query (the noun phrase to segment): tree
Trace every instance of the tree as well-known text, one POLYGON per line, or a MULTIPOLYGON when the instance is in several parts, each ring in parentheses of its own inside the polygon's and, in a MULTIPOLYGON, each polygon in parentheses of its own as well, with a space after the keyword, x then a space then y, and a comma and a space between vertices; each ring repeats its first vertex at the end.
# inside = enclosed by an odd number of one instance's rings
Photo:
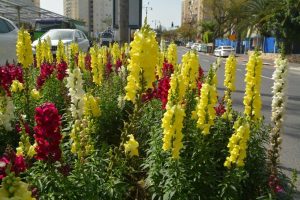
POLYGON ((238 28, 246 30, 249 29, 251 30, 256 29, 261 35, 266 36, 275 36, 277 40, 281 43, 281 49, 286 53, 291 53, 293 49, 293 43, 299 38, 300 26, 300 0, 284 0, 280 1, 276 0, 248 0, 242 8, 243 15, 240 19, 238 24, 238 28))
POLYGON ((197 33, 196 29, 191 27, 191 25, 186 23, 187 24, 183 24, 177 31, 179 36, 180 37, 185 40, 190 41, 195 39, 193 38, 196 38, 197 33))

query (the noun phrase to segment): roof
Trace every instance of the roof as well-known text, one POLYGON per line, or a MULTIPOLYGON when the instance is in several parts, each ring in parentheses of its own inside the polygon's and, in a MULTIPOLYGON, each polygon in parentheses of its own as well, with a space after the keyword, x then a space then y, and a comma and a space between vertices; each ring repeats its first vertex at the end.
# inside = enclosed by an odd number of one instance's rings
POLYGON ((29 5, 20 1, 16 0, 0 0, 0 15, 11 20, 12 21, 16 23, 21 22, 27 22, 32 23, 37 19, 43 18, 45 19, 50 18, 54 19, 56 18, 60 18, 68 19, 68 18, 62 15, 37 7, 33 5, 29 5))

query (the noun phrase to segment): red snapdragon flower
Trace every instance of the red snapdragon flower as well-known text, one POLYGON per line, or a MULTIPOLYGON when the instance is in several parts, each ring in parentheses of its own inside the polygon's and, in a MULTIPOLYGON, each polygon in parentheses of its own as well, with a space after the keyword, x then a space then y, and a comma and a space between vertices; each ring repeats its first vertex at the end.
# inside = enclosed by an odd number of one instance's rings
POLYGON ((282 186, 281 186, 279 182, 279 178, 274 175, 271 175, 269 178, 269 186, 272 190, 274 193, 279 193, 284 192, 284 190, 282 186))
POLYGON ((55 66, 52 65, 47 63, 43 63, 41 66, 40 70, 40 74, 37 79, 37 89, 40 89, 48 78, 51 76, 54 71, 55 67, 55 66))
POLYGON ((12 65, 8 64, 4 66, 1 66, 0 69, 0 87, 1 87, 5 90, 7 95, 10 96, 11 96, 10 88, 13 81, 13 80, 17 80, 22 83, 24 83, 23 76, 23 72, 22 67, 11 64, 12 65))
POLYGON ((91 55, 89 54, 87 54, 85 58, 85 68, 89 71, 91 71, 91 55))
POLYGON ((0 159, 0 180, 2 180, 7 175, 5 171, 8 166, 11 165, 10 171, 15 173, 17 175, 21 174, 20 173, 25 171, 27 167, 26 168, 26 163, 24 157, 22 156, 16 156, 16 154, 13 150, 9 150, 9 152, 7 151, 0 159))
POLYGON ((62 138, 62 136, 60 132, 61 118, 59 114, 57 109, 53 103, 45 103, 41 106, 36 108, 35 113, 35 120, 37 125, 34 128, 34 133, 35 131, 34 137, 37 143, 36 150, 37 154, 36 159, 50 162, 54 162, 60 160, 61 156, 61 150, 59 146, 62 138))
POLYGON ((68 67, 67 63, 64 61, 63 61, 58 64, 57 65, 57 69, 56 67, 57 72, 56 76, 58 80, 62 81, 66 76, 66 74, 67 76, 66 71, 68 67))

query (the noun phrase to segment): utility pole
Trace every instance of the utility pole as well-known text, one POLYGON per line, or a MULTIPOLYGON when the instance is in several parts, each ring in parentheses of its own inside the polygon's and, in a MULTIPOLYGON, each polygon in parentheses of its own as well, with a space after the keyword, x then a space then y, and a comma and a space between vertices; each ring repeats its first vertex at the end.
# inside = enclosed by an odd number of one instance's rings
POLYGON ((119 29, 120 39, 120 43, 123 44, 127 42, 129 42, 129 7, 129 0, 120 0, 118 1, 119 15, 119 29))
POLYGON ((146 6, 143 7, 146 9, 146 19, 148 15, 148 8, 150 10, 154 9, 153 8, 149 6, 149 0, 146 6))

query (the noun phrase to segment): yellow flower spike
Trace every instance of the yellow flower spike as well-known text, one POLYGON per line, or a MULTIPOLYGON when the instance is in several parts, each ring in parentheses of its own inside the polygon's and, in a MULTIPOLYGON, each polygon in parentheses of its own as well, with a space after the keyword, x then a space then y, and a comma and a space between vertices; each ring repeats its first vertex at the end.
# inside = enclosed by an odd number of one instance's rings
POLYGON ((77 43, 71 43, 69 47, 70 53, 70 55, 74 57, 78 54, 79 50, 79 47, 77 43))
POLYGON ((11 87, 10 91, 11 89, 11 92, 15 93, 20 92, 24 89, 24 88, 23 84, 17 80, 13 80, 11 87))
POLYGON ((257 120, 261 118, 261 96, 260 92, 261 86, 262 61, 261 57, 258 53, 254 53, 254 54, 250 56, 249 61, 247 64, 246 68, 247 72, 245 77, 245 81, 246 85, 245 94, 243 102, 245 106, 244 114, 250 118, 252 120, 257 120))
POLYGON ((163 76, 163 72, 162 70, 165 58, 164 52, 160 51, 159 52, 159 59, 158 63, 156 67, 156 74, 159 78, 160 80, 163 76))
POLYGON ((176 44, 172 42, 169 46, 167 50, 167 59, 168 63, 172 64, 175 70, 177 68, 176 65, 177 67, 178 57, 177 50, 177 46, 176 44))
POLYGON ((86 94, 84 98, 84 112, 85 116, 99 117, 101 114, 99 106, 99 100, 91 95, 92 94, 86 94))
POLYGON ((102 51, 97 48, 99 47, 95 46, 90 49, 91 59, 91 65, 93 77, 93 82, 99 86, 101 85, 103 77, 104 70, 103 59, 102 51))
POLYGON ((134 34, 134 39, 131 43, 130 56, 129 63, 128 67, 129 75, 127 79, 127 85, 125 88, 126 92, 125 99, 131 101, 135 104, 136 98, 137 90, 143 89, 144 91, 138 91, 141 93, 148 89, 153 87, 153 83, 156 79, 155 69, 157 65, 158 61, 158 44, 157 44, 155 32, 151 30, 148 24, 145 24, 141 29, 134 34))
POLYGON ((137 156, 139 156, 139 150, 138 152, 139 143, 137 142, 132 134, 131 134, 127 136, 129 137, 129 139, 124 145, 125 152, 127 155, 128 153, 130 157, 137 156))
POLYGON ((19 63, 21 63, 23 68, 29 68, 29 66, 33 64, 33 56, 31 44, 31 38, 29 33, 22 28, 21 28, 18 33, 18 37, 16 47, 16 52, 17 58, 19 63))
POLYGON ((78 67, 82 70, 80 71, 85 71, 86 70, 85 67, 85 61, 86 53, 82 52, 80 52, 78 56, 78 67))
POLYGON ((245 165, 244 160, 246 157, 246 151, 248 146, 247 144, 249 140, 250 134, 250 128, 249 123, 244 120, 240 118, 234 124, 234 129, 235 131, 229 140, 229 142, 227 146, 229 150, 229 154, 224 164, 225 167, 230 168, 233 166, 231 165, 235 165, 238 167, 242 167, 245 165))
POLYGON ((121 54, 120 48, 118 43, 114 43, 111 50, 113 62, 114 66, 119 58, 120 60, 121 54))
POLYGON ((230 55, 226 60, 225 69, 225 73, 224 86, 231 91, 235 91, 235 87, 236 73, 236 69, 237 63, 236 59, 234 55, 230 55))
POLYGON ((190 89, 194 89, 197 87, 197 83, 196 81, 198 76, 199 66, 199 58, 197 54, 193 52, 189 52, 185 54, 184 54, 182 58, 182 66, 180 67, 182 76, 183 76, 184 83, 186 86, 187 84, 190 89))
POLYGON ((36 143, 35 145, 31 145, 28 150, 27 155, 29 158, 32 158, 36 153, 35 149, 36 143))
POLYGON ((2 186, 0 189, 0 199, 3 200, 34 200, 36 199, 32 197, 32 195, 31 191, 28 190, 29 186, 27 183, 20 181, 22 180, 18 177, 12 176, 8 176, 4 178, 2 182, 2 186))
POLYGON ((35 89, 32 89, 30 95, 31 93, 31 97, 36 100, 39 100, 41 97, 39 91, 35 89))
POLYGON ((201 129, 202 129, 202 134, 206 135, 210 133, 209 131, 211 126, 214 125, 214 120, 216 117, 216 112, 214 108, 217 102, 217 98, 216 81, 215 82, 216 76, 214 70, 210 69, 208 76, 205 83, 202 85, 201 92, 201 97, 200 97, 196 107, 197 115, 198 118, 197 123, 197 127, 201 129))
POLYGON ((51 49, 52 46, 50 37, 48 36, 45 42, 46 42, 46 44, 47 50, 46 48, 47 51, 46 56, 46 60, 50 63, 54 62, 53 61, 53 55, 51 49))
POLYGON ((39 38, 38 44, 36 46, 36 64, 39 69, 43 61, 43 56, 42 58, 43 54, 42 43, 40 39, 39 38))
POLYGON ((181 150, 183 146, 182 141, 183 136, 182 132, 183 124, 183 120, 185 116, 185 111, 182 107, 181 105, 175 105, 171 107, 167 106, 166 111, 162 120, 162 127, 164 131, 163 134, 164 135, 163 140, 163 150, 166 151, 171 149, 173 159, 178 159, 179 157, 180 150, 181 150))
POLYGON ((57 46, 56 56, 57 62, 58 63, 59 63, 63 61, 67 62, 67 57, 65 51, 64 45, 62 41, 60 39, 57 46))

